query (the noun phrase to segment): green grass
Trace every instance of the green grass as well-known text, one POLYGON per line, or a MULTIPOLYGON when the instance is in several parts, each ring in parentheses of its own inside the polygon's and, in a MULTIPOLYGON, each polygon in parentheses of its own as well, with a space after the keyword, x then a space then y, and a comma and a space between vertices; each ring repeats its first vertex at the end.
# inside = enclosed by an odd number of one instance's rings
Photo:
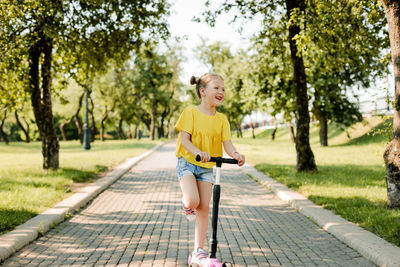
POLYGON ((78 141, 60 142, 60 169, 43 173, 42 167, 41 142, 36 142, 28 144, 20 143, 0 144, 0 234, 7 232, 50 207, 72 194, 75 189, 95 180, 100 173, 112 168, 126 159, 143 153, 154 146, 156 142, 143 139, 139 141, 134 140, 95 142, 91 144, 91 150, 85 151, 78 141))
POLYGON ((296 162, 295 145, 289 140, 288 128, 280 128, 276 134, 276 140, 272 142, 271 137, 272 130, 257 130, 256 140, 251 138, 251 133, 247 132, 244 139, 235 139, 234 142, 240 151, 246 155, 247 160, 255 164, 257 169, 269 175, 278 181, 297 191, 315 203, 331 210, 335 213, 396 245, 400 247, 400 210, 389 210, 386 205, 387 199, 383 153, 387 144, 384 136, 368 134, 374 129, 381 129, 383 121, 378 118, 373 118, 367 121, 354 125, 345 132, 334 125, 330 125, 329 134, 329 147, 321 147, 319 143, 318 126, 313 126, 310 130, 310 141, 318 167, 318 172, 314 174, 310 173, 297 173, 295 168, 296 162))

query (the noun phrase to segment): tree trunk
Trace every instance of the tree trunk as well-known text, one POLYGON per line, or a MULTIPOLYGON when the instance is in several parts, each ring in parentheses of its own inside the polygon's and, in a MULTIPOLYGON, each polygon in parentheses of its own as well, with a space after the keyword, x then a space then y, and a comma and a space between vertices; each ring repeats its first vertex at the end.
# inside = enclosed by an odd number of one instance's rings
POLYGON ((324 104, 322 104, 322 98, 319 92, 319 88, 316 88, 315 93, 315 100, 313 104, 313 112, 315 116, 318 120, 320 125, 319 133, 320 139, 320 145, 324 147, 328 146, 328 132, 327 115, 324 104))
POLYGON ((74 116, 75 120, 75 124, 77 128, 78 132, 79 139, 81 144, 83 144, 83 124, 81 119, 79 115, 80 111, 82 107, 83 98, 85 94, 85 92, 83 92, 80 97, 79 99, 78 106, 77 110, 74 116))
POLYGON ((95 141, 95 137, 97 133, 96 122, 95 124, 94 109, 94 105, 93 100, 90 95, 90 99, 91 107, 89 110, 89 112, 91 120, 90 130, 91 132, 91 142, 93 142, 95 141))
POLYGON ((324 147, 328 146, 328 126, 326 113, 323 107, 321 107, 319 116, 320 128, 319 134, 320 136, 320 145, 324 147))
POLYGON ((7 144, 9 143, 9 139, 8 139, 7 135, 4 130, 4 124, 7 117, 7 109, 5 109, 3 117, 1 118, 0 129, 1 140, 7 144))
POLYGON ((126 139, 125 135, 122 128, 124 119, 120 118, 118 125, 117 132, 118 138, 121 140, 126 139))
POLYGON ((153 105, 152 111, 151 114, 150 131, 150 139, 153 140, 155 139, 155 128, 156 112, 157 104, 156 101, 153 105))
POLYGON ((64 128, 65 126, 71 123, 73 116, 72 118, 66 121, 65 121, 59 125, 59 127, 62 137, 63 141, 67 141, 67 139, 64 128))
POLYGON ((164 138, 165 136, 164 122, 170 110, 168 107, 167 107, 161 115, 160 121, 160 125, 158 132, 158 138, 161 139, 159 138, 164 138))
POLYGON ((288 128, 291 141, 294 143, 296 142, 295 139, 296 139, 295 136, 294 130, 292 125, 289 121, 288 124, 288 128))
POLYGON ((141 138, 140 125, 141 124, 137 123, 135 129, 135 138, 138 140, 142 139, 141 138))
POLYGON ((164 138, 165 136, 164 122, 164 118, 162 117, 161 116, 160 127, 157 129, 159 129, 158 131, 158 135, 159 139, 164 138))
MULTIPOLYGON (((290 50, 294 74, 296 105, 296 143, 297 161, 296 168, 298 172, 306 171, 310 171, 312 172, 317 171, 317 168, 312 150, 309 141, 309 127, 310 119, 308 107, 308 101, 306 77, 304 64, 302 56, 298 52, 297 45, 294 38, 300 33, 300 26, 293 23, 289 27, 289 40, 290 50)), ((288 20, 291 18, 291 10, 298 8, 302 11, 305 7, 304 0, 286 0, 286 4, 288 20)))
POLYGON ((239 137, 242 138, 243 138, 243 132, 240 124, 239 122, 238 126, 237 130, 238 128, 239 137))
POLYGON ((151 118, 147 117, 145 112, 141 112, 140 117, 140 122, 144 123, 144 124, 150 133, 151 118))
POLYGON ((236 123, 238 122, 233 122, 233 125, 234 123, 236 130, 237 128, 236 134, 237 138, 243 137, 242 136, 242 134, 240 124, 236 123))
POLYGON ((100 139, 103 143, 104 139, 104 124, 108 117, 108 111, 109 113, 107 106, 105 106, 105 110, 103 114, 102 118, 100 122, 100 139))
POLYGON ((26 129, 28 136, 26 136, 26 138, 25 142, 29 142, 31 141, 30 136, 30 125, 25 118, 26 117, 22 117, 23 121, 24 120, 26 127, 26 129))
POLYGON ((24 128, 26 127, 24 127, 19 119, 18 113, 16 110, 14 114, 15 115, 16 121, 21 130, 24 132, 25 138, 25 142, 28 143, 30 142, 29 127, 29 125, 27 125, 27 129, 24 128))
POLYGON ((135 132, 135 136, 137 140, 140 140, 141 136, 140 129, 140 124, 141 120, 140 113, 140 109, 138 109, 136 114, 137 116, 137 120, 135 132))
POLYGON ((255 133, 254 126, 253 122, 250 122, 250 126, 252 131, 252 138, 255 139, 256 138, 255 133))
POLYGON ((131 125, 129 124, 127 124, 127 129, 128 127, 127 134, 127 139, 132 139, 131 125))
POLYGON ((275 126, 273 130, 271 138, 273 142, 275 140, 275 136, 278 128, 276 124, 275 125, 275 126))
POLYGON ((171 136, 171 116, 168 116, 167 121, 166 130, 167 128, 166 135, 165 137, 168 138, 172 137, 171 136))
POLYGON ((40 35, 41 37, 40 43, 33 44, 29 51, 29 65, 31 100, 36 121, 42 142, 43 169, 57 169, 59 166, 59 144, 55 129, 52 111, 51 92, 51 84, 52 80, 51 75, 52 51, 52 44, 50 39, 40 35), (41 70, 41 79, 40 81, 39 67, 41 56, 43 52, 43 62, 40 68, 41 70))
POLYGON ((273 117, 274 125, 274 129, 271 136, 272 141, 276 140, 275 139, 275 137, 278 127, 277 121, 275 116, 273 117))
POLYGON ((400 207, 400 2, 391 0, 382 0, 388 24, 390 42, 392 59, 395 90, 393 125, 394 134, 393 139, 385 150, 383 157, 386 165, 386 177, 388 201, 388 207, 399 209, 400 207))

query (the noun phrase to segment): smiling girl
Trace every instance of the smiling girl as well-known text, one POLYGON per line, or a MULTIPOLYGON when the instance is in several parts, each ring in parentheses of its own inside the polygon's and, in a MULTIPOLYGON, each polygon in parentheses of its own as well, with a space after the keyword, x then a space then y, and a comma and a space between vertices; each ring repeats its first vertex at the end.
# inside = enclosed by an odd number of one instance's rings
POLYGON ((238 161, 238 165, 241 166, 245 163, 245 156, 238 153, 233 145, 231 139, 230 126, 226 116, 218 112, 217 109, 223 102, 225 98, 224 80, 220 75, 212 73, 207 73, 198 78, 191 76, 190 84, 196 84, 196 92, 201 101, 200 105, 185 108, 175 126, 179 133, 176 149, 176 155, 178 159, 177 168, 177 174, 182 192, 183 212, 189 221, 195 221, 195 247, 192 253, 192 263, 201 264, 208 256, 207 252, 203 249, 207 231, 208 223, 209 205, 212 192, 212 185, 214 181, 213 170, 215 163, 209 162, 210 157, 222 157, 222 145, 227 154, 238 161), (201 162, 197 162, 195 158, 199 154, 201 158, 201 162))

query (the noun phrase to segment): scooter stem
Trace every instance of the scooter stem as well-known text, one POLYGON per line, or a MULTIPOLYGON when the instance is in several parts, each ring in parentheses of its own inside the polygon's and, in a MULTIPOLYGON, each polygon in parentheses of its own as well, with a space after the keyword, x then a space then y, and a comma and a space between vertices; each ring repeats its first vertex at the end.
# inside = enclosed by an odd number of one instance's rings
MULTIPOLYGON (((217 244, 217 232, 218 218, 218 214, 220 198, 221 189, 220 188, 220 179, 222 162, 223 163, 238 164, 238 161, 234 159, 227 159, 219 157, 211 157, 210 161, 212 162, 216 162, 216 172, 215 183, 213 187, 213 198, 212 221, 212 236, 210 240, 210 254, 209 258, 214 259, 216 258, 217 244)), ((196 155, 196 161, 200 161, 200 155, 196 155)))
MULTIPOLYGON (((219 184, 215 184, 213 188, 213 201, 212 222, 212 236, 210 240, 210 258, 216 258, 217 244, 217 235, 218 215, 220 196, 220 186, 219 184)), ((217 166, 217 170, 219 169, 217 166)))

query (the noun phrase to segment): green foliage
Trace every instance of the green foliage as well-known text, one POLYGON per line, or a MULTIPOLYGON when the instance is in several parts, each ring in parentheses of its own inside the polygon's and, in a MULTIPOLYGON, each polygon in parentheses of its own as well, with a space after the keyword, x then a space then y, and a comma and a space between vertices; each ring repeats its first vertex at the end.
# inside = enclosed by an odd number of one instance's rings
MULTIPOLYGON (((154 114, 154 126, 158 127, 162 133, 165 129, 164 120, 167 125, 180 106, 179 96, 181 92, 181 85, 178 79, 180 71, 179 47, 169 46, 168 52, 161 52, 160 45, 155 43, 145 45, 135 53, 132 59, 120 64, 113 62, 108 65, 108 71, 95 77, 93 81, 93 86, 92 97, 97 104, 96 108, 98 115, 107 119, 106 123, 116 125, 120 120, 124 121, 127 125, 135 124, 138 129, 143 122, 150 130, 151 118, 154 114)), ((165 132, 160 134, 164 136, 165 132)))
POLYGON ((295 13, 292 19, 301 21, 306 26, 296 38, 300 51, 304 58, 307 69, 307 78, 314 96, 313 107, 314 114, 318 118, 321 112, 325 112, 327 118, 345 126, 361 120, 361 115, 356 105, 348 100, 348 93, 354 85, 361 85, 368 88, 375 81, 376 77, 383 75, 387 70, 387 50, 389 42, 385 26, 386 22, 383 10, 376 1, 336 1, 332 6, 332 1, 318 0, 308 0, 305 13, 295 13))
POLYGON ((204 13, 205 21, 214 24, 217 16, 224 12, 232 12, 233 22, 240 18, 248 19, 257 16, 262 16, 263 24, 262 30, 254 35, 250 61, 253 83, 259 97, 258 105, 267 110, 273 115, 282 113, 286 121, 291 121, 295 116, 295 103, 293 75, 288 40, 288 28, 290 24, 300 25, 301 29, 299 34, 295 37, 298 53, 302 55, 305 65, 310 97, 314 105, 315 116, 319 117, 319 110, 326 112, 329 119, 347 126, 360 119, 360 114, 356 105, 348 99, 349 92, 354 85, 370 86, 375 78, 387 72, 389 42, 386 27, 386 22, 383 10, 377 1, 343 1, 309 0, 305 1, 306 8, 301 13, 299 9, 294 9, 288 22, 284 1, 248 1, 224 0, 217 9, 208 1, 209 10, 204 13))
POLYGON ((391 116, 381 116, 383 121, 383 122, 376 127, 372 129, 372 131, 368 134, 372 137, 376 139, 381 140, 381 142, 385 142, 389 143, 393 138, 393 117, 391 116))
MULTIPOLYGON (((134 61, 134 66, 131 78, 135 88, 140 95, 141 103, 141 107, 149 116, 150 135, 154 137, 154 129, 159 118, 159 126, 163 127, 164 119, 169 120, 178 109, 180 101, 178 99, 182 86, 178 80, 180 69, 180 60, 177 54, 177 47, 171 49, 167 52, 161 53, 154 44, 149 44, 140 49, 135 56, 134 61)), ((165 129, 159 128, 159 134, 165 129)), ((141 114, 142 120, 146 120, 141 114)))
POLYGON ((286 14, 282 13, 276 16, 276 20, 271 22, 267 28, 267 24, 263 31, 254 36, 252 41, 253 43, 252 49, 255 51, 250 59, 253 72, 254 83, 257 85, 255 89, 264 100, 262 101, 264 108, 273 116, 279 114, 283 114, 284 120, 290 122, 295 118, 296 102, 294 92, 293 72, 292 70, 289 45, 287 41, 288 37, 286 14))
POLYGON ((51 93, 66 87, 68 78, 73 77, 83 87, 88 88, 96 73, 105 71, 107 63, 111 58, 120 63, 130 56, 130 52, 152 38, 163 38, 169 35, 165 16, 169 13, 169 4, 164 0, 151 0, 131 1, 127 0, 97 1, 56 1, 44 0, 42 1, 11 1, 6 5, 0 4, 0 43, 2 59, 0 66, 0 73, 8 72, 12 75, 0 75, 0 96, 5 96, 0 108, 6 105, 16 106, 14 102, 22 102, 27 99, 19 97, 27 92, 31 97, 36 123, 39 129, 43 141, 44 168, 58 168, 58 155, 59 146, 53 123, 51 93), (9 95, 2 92, 15 85, 19 87, 8 91, 9 95), (58 83, 52 82, 55 75, 58 79, 58 83), (14 77, 18 80, 20 84, 14 83, 14 77))

